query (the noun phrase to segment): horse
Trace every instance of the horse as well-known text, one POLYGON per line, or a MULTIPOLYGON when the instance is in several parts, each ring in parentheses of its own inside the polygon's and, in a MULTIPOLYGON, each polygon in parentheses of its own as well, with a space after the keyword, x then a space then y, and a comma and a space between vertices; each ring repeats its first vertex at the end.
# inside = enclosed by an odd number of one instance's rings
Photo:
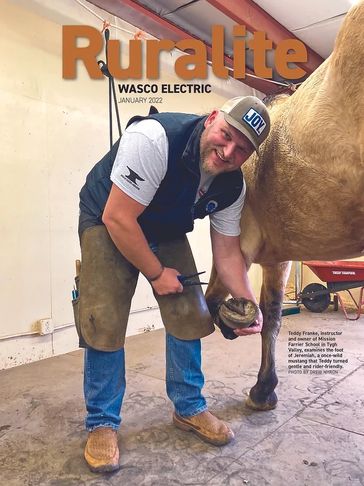
MULTIPOLYGON (((364 1, 362 0, 349 10, 338 33, 332 54, 311 74, 292 96, 279 96, 269 104, 272 130, 257 155, 252 155, 242 168, 247 186, 246 202, 241 215, 241 247, 248 269, 253 262, 262 265, 263 279, 260 297, 260 306, 263 316, 261 364, 256 383, 250 391, 246 404, 254 410, 269 410, 275 407, 278 399, 274 390, 278 382, 275 366, 275 343, 281 326, 281 309, 291 261, 344 259, 363 256, 364 250, 364 1)), ((211 310, 216 309, 227 296, 227 292, 213 267, 205 298, 211 310)))

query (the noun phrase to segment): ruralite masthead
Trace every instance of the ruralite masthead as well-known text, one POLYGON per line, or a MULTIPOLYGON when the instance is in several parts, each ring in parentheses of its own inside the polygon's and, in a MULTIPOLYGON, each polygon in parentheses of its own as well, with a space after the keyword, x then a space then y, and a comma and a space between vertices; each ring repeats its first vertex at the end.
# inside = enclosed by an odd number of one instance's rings
MULTIPOLYGON (((108 45, 109 55, 108 68, 113 77, 120 80, 133 79, 142 79, 145 71, 147 79, 160 79, 160 52, 165 51, 179 50, 183 52, 177 59, 174 66, 176 75, 185 80, 200 79, 206 79, 208 74, 207 62, 208 58, 208 48, 202 40, 194 39, 184 39, 177 42, 167 39, 157 40, 151 39, 145 40, 134 39, 129 40, 128 53, 129 64, 126 68, 122 66, 123 42, 118 40, 110 40, 108 45), (143 54, 143 43, 145 43, 145 60, 143 54)), ((67 25, 63 27, 63 79, 76 79, 77 71, 77 62, 81 61, 92 79, 102 79, 103 75, 97 63, 97 55, 101 52, 104 42, 102 34, 95 28, 90 26, 67 25), (77 47, 79 38, 86 38, 89 42, 88 47, 77 47)), ((253 50, 254 66, 254 71, 257 76, 264 78, 272 78, 273 74, 272 69, 265 64, 266 51, 273 49, 273 42, 267 38, 264 32, 255 32, 250 40, 245 39, 247 28, 243 25, 234 25, 233 30, 233 59, 232 74, 235 79, 245 79, 245 53, 247 48, 253 50)), ((292 67, 287 64, 307 61, 307 51, 304 43, 296 39, 286 39, 277 44, 274 50, 274 64, 277 71, 282 77, 293 80, 301 78, 305 73, 303 69, 297 66, 292 67)), ((223 25, 213 25, 211 31, 212 38, 211 53, 211 62, 212 70, 215 76, 226 79, 229 74, 229 70, 224 63, 224 56, 225 30, 223 25)))

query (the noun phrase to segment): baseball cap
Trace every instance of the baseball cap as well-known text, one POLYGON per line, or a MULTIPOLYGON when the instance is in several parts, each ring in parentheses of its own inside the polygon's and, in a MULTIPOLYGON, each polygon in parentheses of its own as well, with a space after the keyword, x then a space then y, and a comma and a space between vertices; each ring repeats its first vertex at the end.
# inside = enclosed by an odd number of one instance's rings
POLYGON ((245 135, 257 151, 261 143, 265 140, 269 133, 270 127, 270 119, 268 111, 263 102, 255 96, 246 96, 242 97, 235 97, 224 103, 220 110, 224 115, 225 121, 245 135))

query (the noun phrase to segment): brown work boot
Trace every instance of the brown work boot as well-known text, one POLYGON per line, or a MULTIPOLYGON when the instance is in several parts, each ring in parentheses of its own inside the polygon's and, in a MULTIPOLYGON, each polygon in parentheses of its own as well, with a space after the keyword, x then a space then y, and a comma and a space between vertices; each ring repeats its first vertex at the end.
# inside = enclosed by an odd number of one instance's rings
POLYGON ((234 437, 233 431, 221 420, 216 417, 208 411, 205 411, 194 416, 188 417, 181 417, 175 412, 173 416, 173 421, 174 425, 182 430, 193 432, 206 442, 219 446, 228 444, 234 437))
POLYGON ((92 472, 110 472, 119 469, 119 452, 117 440, 117 431, 109 427, 99 427, 89 433, 89 434, 85 449, 84 456, 88 465, 92 472))

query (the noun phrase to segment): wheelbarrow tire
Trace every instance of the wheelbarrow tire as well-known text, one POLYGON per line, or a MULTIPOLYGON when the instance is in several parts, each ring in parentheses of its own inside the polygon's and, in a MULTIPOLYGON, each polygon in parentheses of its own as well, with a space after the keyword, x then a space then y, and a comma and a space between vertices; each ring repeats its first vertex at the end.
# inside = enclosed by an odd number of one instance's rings
MULTIPOLYGON (((311 312, 320 313, 326 310, 330 303, 330 294, 331 293, 324 294, 310 297, 306 297, 302 298, 302 302, 305 307, 311 312)), ((327 290, 327 289, 324 285, 317 283, 311 283, 304 288, 302 294, 308 294, 313 293, 318 291, 327 290)))

